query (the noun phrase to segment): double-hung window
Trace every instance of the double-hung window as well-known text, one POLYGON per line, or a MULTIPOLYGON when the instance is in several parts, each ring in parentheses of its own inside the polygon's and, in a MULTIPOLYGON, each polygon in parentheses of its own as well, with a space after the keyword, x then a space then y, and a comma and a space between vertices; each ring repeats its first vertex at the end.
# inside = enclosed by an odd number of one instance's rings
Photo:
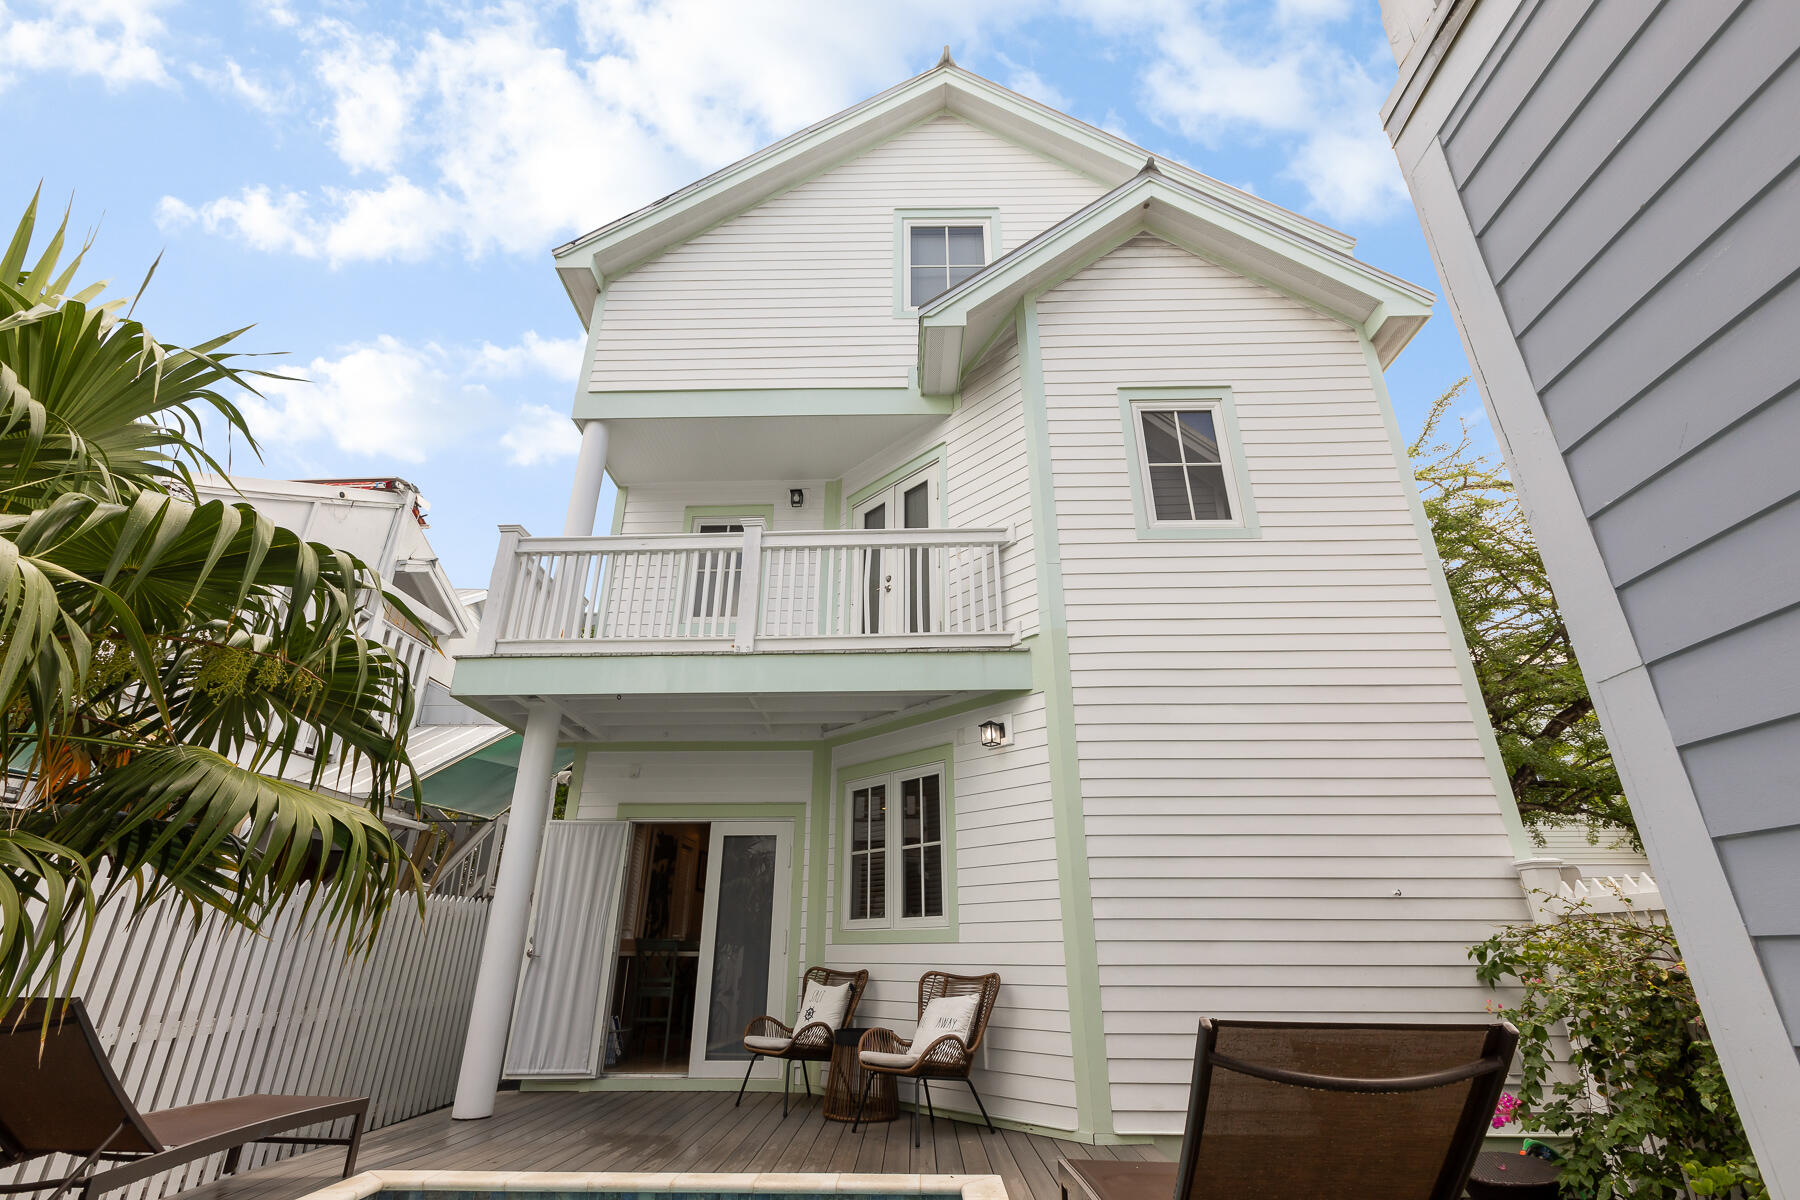
POLYGON ((952 863, 947 766, 943 762, 856 779, 845 786, 843 853, 841 857, 843 922, 845 929, 942 928, 949 920, 952 863))

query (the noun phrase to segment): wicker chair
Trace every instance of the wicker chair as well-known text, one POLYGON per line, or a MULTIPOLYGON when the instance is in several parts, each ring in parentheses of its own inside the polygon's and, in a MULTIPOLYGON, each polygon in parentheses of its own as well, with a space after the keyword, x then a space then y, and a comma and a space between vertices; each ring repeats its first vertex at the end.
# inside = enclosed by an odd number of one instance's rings
MULTIPOLYGON (((905 1066, 868 1061, 871 1053, 894 1055, 909 1054, 913 1042, 886 1028, 874 1028, 865 1033, 858 1044, 859 1064, 864 1073, 864 1085, 852 1131, 860 1124, 862 1111, 874 1074, 914 1079, 934 1127, 936 1118, 930 1100, 929 1083, 930 1078, 960 1080, 969 1087, 990 1133, 995 1130, 970 1073, 1002 985, 1000 975, 962 976, 934 970, 921 977, 918 989, 918 1019, 922 1019, 929 1001, 940 997, 974 995, 979 997, 970 1040, 966 1043, 951 1034, 941 1037, 926 1047, 905 1066)), ((917 1097, 912 1112, 914 1146, 919 1146, 917 1097)))
POLYGON ((1063 1159, 1057 1170, 1064 1200, 1203 1200, 1215 1197, 1333 1197, 1339 1200, 1458 1200, 1463 1191, 1497 1104, 1519 1035, 1509 1024, 1348 1024, 1201 1019, 1186 1130, 1176 1163, 1063 1159))
MULTIPOLYGON (((834 1042, 834 1030, 819 1021, 796 1030, 771 1015, 763 1015, 750 1021, 744 1032, 744 1049, 751 1055, 735 1106, 740 1105, 752 1070, 761 1057, 784 1061, 783 1116, 787 1115, 793 1063, 830 1062, 834 1042), (776 1041, 786 1042, 780 1049, 773 1048, 776 1041), (769 1040, 752 1045, 752 1038, 769 1040)), ((803 1000, 808 982, 830 987, 848 983, 851 988, 842 1021, 843 1026, 850 1025, 867 983, 869 971, 846 972, 815 965, 802 976, 800 994, 803 1000)), ((812 1090, 806 1068, 802 1066, 802 1075, 809 1098, 812 1090)))

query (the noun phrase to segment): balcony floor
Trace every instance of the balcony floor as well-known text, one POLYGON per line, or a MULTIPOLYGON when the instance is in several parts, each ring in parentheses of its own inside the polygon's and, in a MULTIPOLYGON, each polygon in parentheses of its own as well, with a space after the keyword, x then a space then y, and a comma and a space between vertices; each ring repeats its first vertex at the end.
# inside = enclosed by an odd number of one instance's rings
MULTIPOLYGON (((735 1092, 501 1093, 494 1118, 453 1123, 447 1108, 376 1131, 365 1138, 358 1169, 508 1171, 519 1170, 999 1174, 1013 1200, 1059 1200, 1055 1163, 1063 1156, 1158 1161, 1162 1156, 1150 1146, 1090 1146, 1005 1129, 991 1135, 980 1126, 938 1118, 935 1134, 922 1127, 920 1150, 911 1148, 908 1115, 852 1134, 848 1125, 821 1119, 814 1100, 800 1099, 784 1121, 779 1094, 752 1092, 734 1109, 735 1092)), ((338 1179, 343 1151, 335 1147, 302 1154, 183 1194, 184 1200, 290 1200, 338 1179)))

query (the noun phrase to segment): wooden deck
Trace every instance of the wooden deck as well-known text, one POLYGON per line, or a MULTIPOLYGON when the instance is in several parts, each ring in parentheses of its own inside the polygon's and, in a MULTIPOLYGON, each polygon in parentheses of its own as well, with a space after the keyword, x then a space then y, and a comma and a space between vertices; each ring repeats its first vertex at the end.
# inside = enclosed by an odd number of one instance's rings
MULTIPOLYGON (((1090 1146, 1004 1129, 990 1135, 983 1127, 939 1117, 934 1134, 922 1125, 920 1149, 912 1149, 908 1116, 852 1134, 847 1124, 822 1120, 814 1102, 801 1098, 784 1121, 779 1094, 751 1093, 734 1109, 735 1092, 502 1093, 492 1119, 454 1123, 447 1108, 374 1132, 364 1139, 359 1169, 465 1170, 938 1173, 998 1174, 1005 1180, 1011 1200, 1061 1200, 1054 1169, 1061 1155, 1139 1160, 1163 1157, 1149 1146, 1090 1146)), ((341 1147, 306 1153, 181 1194, 183 1200, 288 1200, 336 1180, 341 1172, 341 1147)))

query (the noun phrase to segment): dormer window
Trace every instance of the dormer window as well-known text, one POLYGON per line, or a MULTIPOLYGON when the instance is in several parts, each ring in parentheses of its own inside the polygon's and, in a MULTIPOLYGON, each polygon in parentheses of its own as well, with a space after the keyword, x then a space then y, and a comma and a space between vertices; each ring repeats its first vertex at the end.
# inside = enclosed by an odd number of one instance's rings
POLYGON ((899 310, 896 315, 913 312, 980 270, 991 260, 996 218, 984 210, 957 212, 900 214, 898 257, 899 310))

